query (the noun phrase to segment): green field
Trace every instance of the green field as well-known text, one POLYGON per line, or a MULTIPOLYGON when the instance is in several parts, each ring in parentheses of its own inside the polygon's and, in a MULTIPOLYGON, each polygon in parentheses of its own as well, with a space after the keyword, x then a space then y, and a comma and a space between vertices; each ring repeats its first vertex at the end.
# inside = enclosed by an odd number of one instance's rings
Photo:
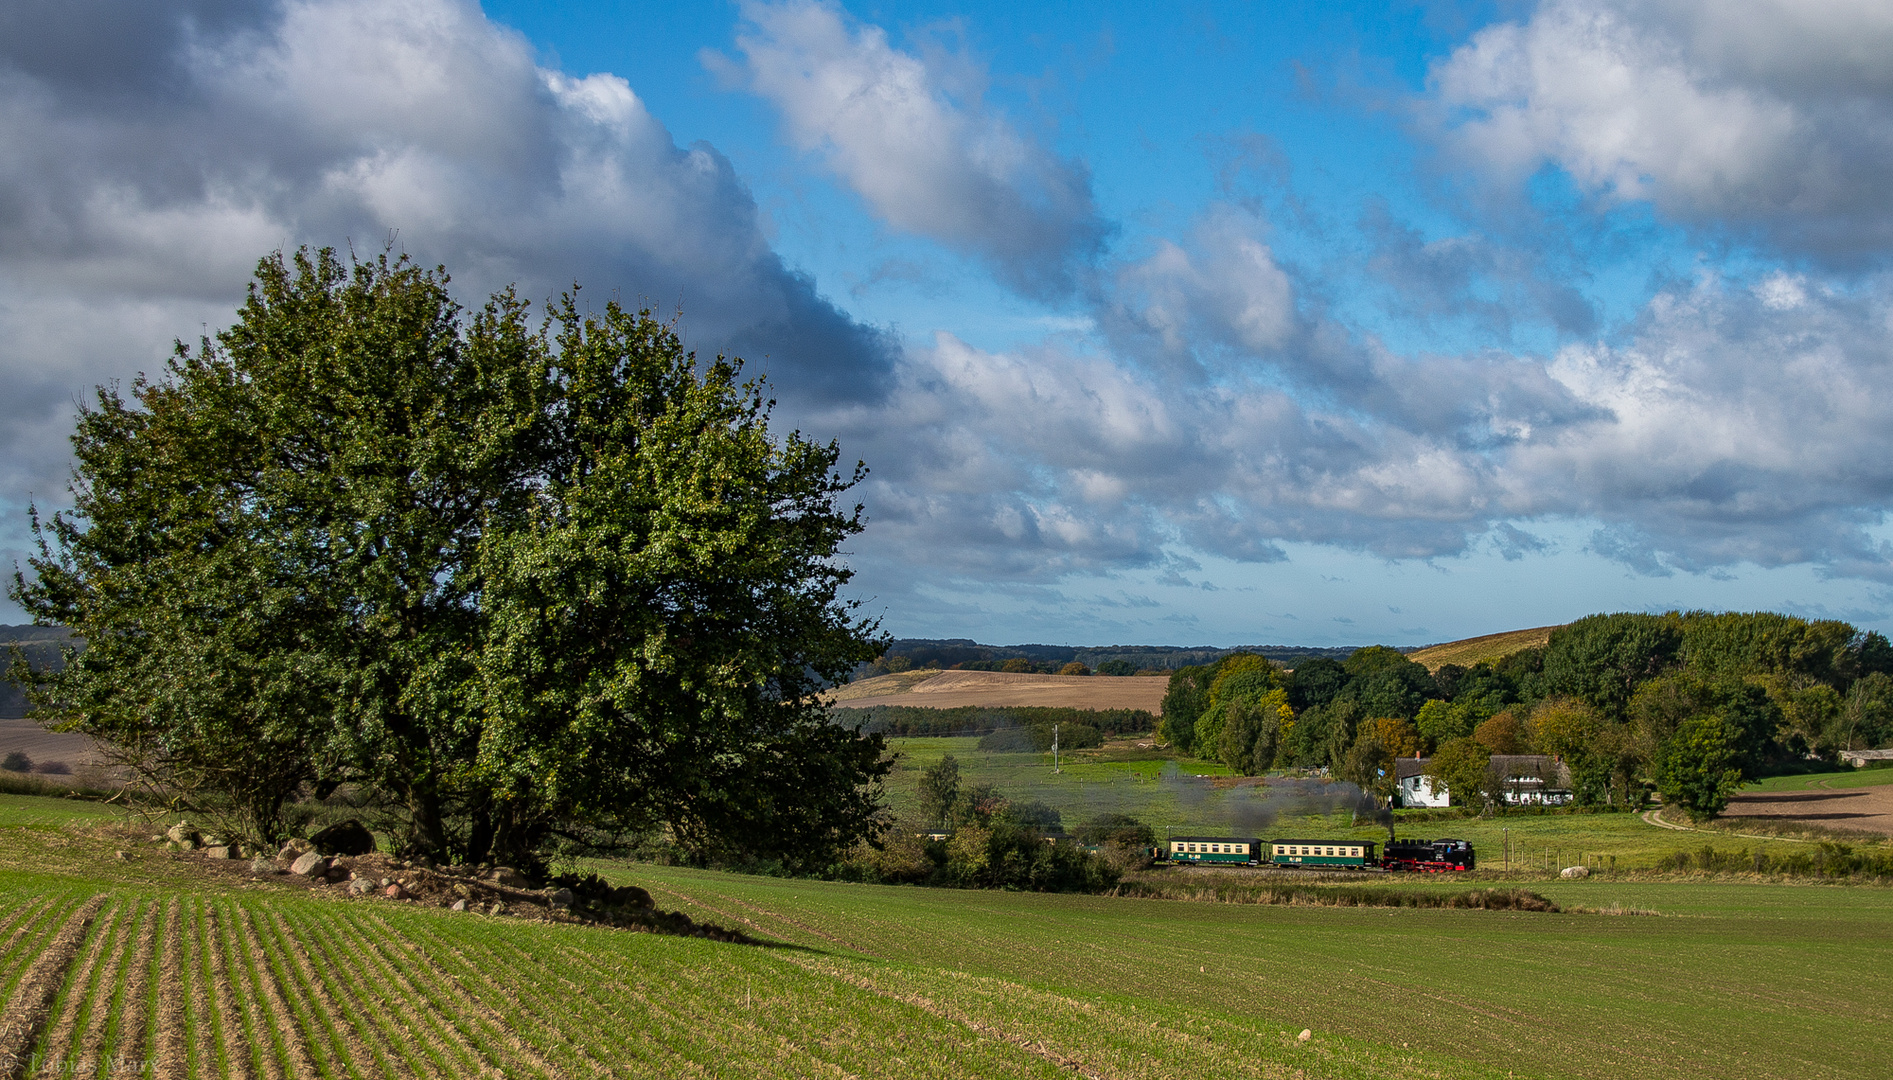
POLYGON ((1850 768, 1835 772, 1771 777, 1746 785, 1742 791, 1790 791, 1824 789, 1843 789, 1893 784, 1893 768, 1861 769, 1850 768))
MULTIPOLYGON (((1209 833, 1385 842, 1385 826, 1358 822, 1349 811, 1307 813, 1324 806, 1319 783, 1306 786, 1318 795, 1310 801, 1269 793, 1292 790, 1289 783, 1275 779, 1261 787, 1231 786, 1231 771, 1218 764, 1186 760, 1174 764, 1161 751, 1136 749, 1133 743, 1074 753, 1054 772, 1050 754, 979 752, 976 738, 897 738, 889 741, 900 757, 888 781, 889 804, 898 811, 914 807, 921 772, 950 752, 961 765, 963 782, 991 783, 1010 798, 1041 801, 1060 811, 1068 829, 1103 811, 1128 813, 1155 826, 1159 834, 1209 833)), ((1652 867, 1663 856, 1712 844, 1725 848, 1794 845, 1797 840, 1736 838, 1722 831, 1682 831, 1654 828, 1631 813, 1576 814, 1517 811, 1486 817, 1398 821, 1400 836, 1465 838, 1475 844, 1482 869, 1506 880, 1529 881, 1554 877, 1558 868, 1583 863, 1632 870, 1652 867)), ((1893 782, 1893 769, 1771 778, 1744 790, 1785 790, 1822 785, 1843 786, 1893 782)))
MULTIPOLYGON (((1655 916, 1229 904, 855 885, 605 863, 609 877, 646 886, 664 906, 780 944, 764 947, 487 917, 376 899, 344 900, 261 882, 203 877, 195 856, 162 853, 95 804, 0 797, 0 988, 9 1004, 0 1053, 32 1054, 34 1074, 232 1076, 1176 1077, 1863 1077, 1884 1075, 1893 1034, 1893 888, 1862 886, 1697 883, 1626 877, 1530 885, 1568 907, 1653 909, 1655 916)), ((1622 814, 1611 825, 1662 832, 1622 814)), ((1400 886, 1463 887, 1435 877, 1400 886)))

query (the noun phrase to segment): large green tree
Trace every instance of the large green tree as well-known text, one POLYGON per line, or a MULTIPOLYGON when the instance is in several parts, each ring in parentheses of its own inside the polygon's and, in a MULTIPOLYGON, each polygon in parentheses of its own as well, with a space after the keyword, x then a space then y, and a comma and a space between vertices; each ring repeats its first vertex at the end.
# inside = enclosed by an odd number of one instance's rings
POLYGON ((687 842, 815 861, 870 831, 882 746, 826 723, 816 690, 881 651, 838 592, 849 576, 833 556, 862 520, 837 500, 858 478, 835 473, 836 447, 768 431, 769 404, 723 360, 700 365, 668 328, 642 313, 583 314, 569 297, 540 321, 509 292, 469 315, 450 298, 447 277, 397 258, 345 264, 329 251, 264 258, 235 325, 195 350, 181 345, 161 378, 98 393, 76 432, 75 511, 40 523, 41 551, 12 593, 40 621, 70 625, 87 644, 67 668, 36 680, 40 713, 124 749, 171 787, 219 794, 265 838, 279 830, 281 801, 304 785, 356 784, 391 801, 411 850, 437 858, 532 858, 548 840, 668 824, 687 842))

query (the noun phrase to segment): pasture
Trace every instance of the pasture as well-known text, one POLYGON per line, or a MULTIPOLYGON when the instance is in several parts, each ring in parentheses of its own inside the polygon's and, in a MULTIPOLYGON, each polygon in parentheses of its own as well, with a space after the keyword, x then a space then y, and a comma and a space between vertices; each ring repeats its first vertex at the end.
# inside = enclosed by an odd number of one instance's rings
MULTIPOLYGON (((962 783, 991 783, 1011 799, 1041 801, 1060 812, 1068 829, 1099 813, 1124 812, 1154 825, 1161 837, 1165 832, 1298 837, 1321 840, 1386 840, 1386 827, 1352 814, 1352 787, 1276 777, 1263 784, 1235 776, 1219 763, 1172 759, 1163 751, 1139 748, 1135 739, 1114 741, 1101 749, 1072 752, 1055 773, 1050 754, 978 751, 978 738, 895 738, 888 742, 901 755, 887 783, 889 805, 898 813, 916 806, 921 773, 950 752, 960 764, 962 783)), ((1655 827, 1631 813, 1568 814, 1518 809, 1492 817, 1421 819, 1400 815, 1399 835, 1470 839, 1479 851, 1481 876, 1511 883, 1551 879, 1561 867, 1584 863, 1626 872, 1651 867, 1663 856, 1712 844, 1723 848, 1797 846, 1806 841, 1789 836, 1758 838, 1738 835, 1740 824, 1700 829, 1655 827)), ((1893 781, 1893 770, 1872 770, 1864 773, 1830 774, 1832 784, 1871 783, 1874 773, 1893 781)), ((1817 776, 1767 780, 1750 791, 1781 781, 1817 782, 1817 776)))
MULTIPOLYGON (((1566 907, 1650 909, 1655 915, 1560 914, 1436 909, 1282 906, 870 886, 615 863, 595 864, 612 880, 647 887, 663 906, 773 943, 757 946, 508 919, 202 873, 194 855, 161 853, 111 808, 66 800, 0 797, 0 1049, 36 1074, 196 1076, 1103 1077, 1869 1077, 1893 1050, 1893 891, 1882 887, 1684 882, 1625 877, 1531 885, 1566 907)), ((1401 879, 1400 887, 1463 888, 1462 881, 1401 879)), ((1612 821, 1668 837, 1627 814, 1612 821)))

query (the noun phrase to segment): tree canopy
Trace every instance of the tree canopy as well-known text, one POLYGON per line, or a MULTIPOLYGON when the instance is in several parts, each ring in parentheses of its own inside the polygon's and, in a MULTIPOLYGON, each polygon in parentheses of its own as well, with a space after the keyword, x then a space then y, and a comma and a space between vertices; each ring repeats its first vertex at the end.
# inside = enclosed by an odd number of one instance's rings
POLYGON ((839 498, 863 476, 837 473, 838 448, 768 429, 771 403, 724 358, 702 363, 649 312, 582 310, 571 294, 539 314, 507 290, 469 314, 449 296, 447 275, 398 259, 343 262, 329 250, 263 258, 234 326, 192 348, 180 343, 162 376, 98 391, 78 420, 73 512, 34 522, 41 548, 11 593, 40 622, 67 624, 86 644, 64 669, 31 675, 38 713, 115 746, 170 788, 224 799, 256 837, 275 838, 286 798, 348 784, 383 798, 409 850, 439 859, 533 861, 552 839, 581 840, 666 825, 688 844, 819 862, 872 829, 882 741, 829 724, 816 691, 882 651, 871 624, 838 596, 850 573, 834 556, 863 520, 839 498))

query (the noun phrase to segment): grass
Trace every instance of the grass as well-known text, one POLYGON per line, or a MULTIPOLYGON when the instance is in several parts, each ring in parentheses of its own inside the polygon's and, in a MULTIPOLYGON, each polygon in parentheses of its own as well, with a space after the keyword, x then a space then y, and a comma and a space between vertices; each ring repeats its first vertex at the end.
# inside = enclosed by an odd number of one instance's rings
MULTIPOLYGON (((1275 780, 1261 787, 1235 786, 1231 771, 1221 765, 1187 760, 1172 764, 1164 751, 1137 749, 1136 740, 1116 741, 1101 750, 1075 751, 1055 773, 1050 754, 1001 754, 978 751, 976 738, 895 738, 889 743, 900 755, 888 782, 889 804, 898 812, 915 807, 920 774, 950 752, 959 761, 963 782, 991 783, 1011 799, 1041 801, 1060 811, 1067 829, 1103 812, 1126 812, 1165 832, 1300 837, 1317 840, 1386 841, 1385 826, 1356 821, 1336 788, 1324 799, 1322 786, 1302 787, 1275 780), (1291 793, 1300 789, 1314 792, 1306 799, 1291 793)), ((1482 874, 1495 882, 1525 882, 1552 879, 1563 866, 1587 864, 1626 871, 1651 868, 1665 855, 1697 849, 1711 841, 1724 845, 1793 844, 1791 838, 1765 841, 1655 828, 1631 813, 1575 814, 1518 810, 1486 817, 1396 823, 1402 837, 1454 837, 1471 841, 1479 853, 1482 874)), ((1893 769, 1826 774, 1832 784, 1893 782, 1893 769)), ((1778 782, 1817 783, 1825 778, 1809 775, 1765 780, 1750 791, 1778 782)), ((1731 824, 1739 831, 1755 831, 1744 823, 1731 824)))
MULTIPOLYGON (((764 878, 638 865, 608 864, 607 877, 649 888, 663 905, 780 943, 771 948, 495 918, 377 900, 346 901, 263 882, 204 877, 194 856, 163 853, 90 803, 0 798, 0 983, 8 1000, 69 941, 46 1012, 24 1049, 58 1075, 102 1075, 108 1061, 177 1075, 779 1077, 1445 1077, 1862 1077, 1879 1075, 1893 1043, 1893 888, 1860 886, 1706 883, 1624 877, 1528 885, 1567 908, 1656 910, 1658 918, 1448 908, 1317 906, 1367 888, 1296 879, 1313 900, 1284 904, 934 890, 764 878)), ((1627 815, 1518 819, 1589 843, 1673 838, 1627 815)), ((1243 887, 1242 871, 1155 871, 1161 883, 1243 887)), ((1398 880, 1409 893, 1462 889, 1505 875, 1398 880)))
POLYGON ((1743 786, 1742 792, 1776 792, 1827 789, 1843 789, 1879 786, 1893 784, 1893 768, 1858 769, 1849 768, 1838 771, 1770 777, 1743 786))
POLYGON ((1494 661, 1522 650, 1545 645, 1551 634, 1559 626, 1548 626, 1481 636, 1432 646, 1408 654, 1408 659, 1422 664, 1432 671, 1447 663, 1470 667, 1485 661, 1494 661))

